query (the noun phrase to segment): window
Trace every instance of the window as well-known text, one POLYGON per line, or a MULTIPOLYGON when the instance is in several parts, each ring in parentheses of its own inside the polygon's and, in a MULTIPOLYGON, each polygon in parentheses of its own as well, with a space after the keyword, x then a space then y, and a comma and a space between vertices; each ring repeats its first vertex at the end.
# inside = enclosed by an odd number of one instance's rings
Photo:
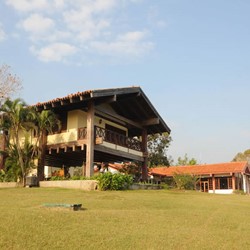
POLYGON ((52 133, 56 133, 65 132, 67 129, 67 112, 59 114, 57 114, 57 117, 61 124, 61 128, 59 129, 57 125, 53 127, 52 132, 52 133))
POLYGON ((220 189, 220 178, 215 178, 215 189, 220 189))
POLYGON ((228 189, 228 178, 226 177, 221 177, 220 180, 220 189, 228 189))
POLYGON ((66 131, 67 129, 67 112, 66 112, 64 113, 63 113, 59 115, 59 119, 61 122, 61 131, 66 131))

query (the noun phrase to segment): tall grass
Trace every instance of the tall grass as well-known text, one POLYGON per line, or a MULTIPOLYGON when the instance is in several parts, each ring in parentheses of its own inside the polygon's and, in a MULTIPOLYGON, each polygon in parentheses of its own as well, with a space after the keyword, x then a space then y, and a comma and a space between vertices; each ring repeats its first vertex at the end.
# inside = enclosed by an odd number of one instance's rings
POLYGON ((120 191, 102 192, 98 191, 88 192, 77 190, 34 188, 18 188, 14 189, 0 189, 0 249, 107 249, 250 249, 249 236, 250 223, 248 217, 250 209, 250 197, 239 195, 217 195, 194 192, 189 192, 157 190, 120 191), (84 209, 80 211, 73 211, 61 208, 52 208, 44 207, 43 203, 82 203, 84 209))

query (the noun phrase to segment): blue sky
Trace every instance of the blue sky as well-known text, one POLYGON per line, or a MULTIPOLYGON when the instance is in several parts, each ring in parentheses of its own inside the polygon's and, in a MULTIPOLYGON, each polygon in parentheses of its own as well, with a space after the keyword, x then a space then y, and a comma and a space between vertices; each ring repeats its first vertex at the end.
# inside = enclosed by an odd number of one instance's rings
POLYGON ((250 0, 211 0, 207 1, 193 0, 40 0, 1 0, 0 5, 0 64, 7 63, 22 80, 23 89, 20 95, 27 103, 31 104, 67 95, 74 92, 100 88, 124 87, 133 85, 141 87, 166 122, 171 127, 173 140, 168 153, 175 159, 186 154, 195 158, 201 163, 210 163, 231 161, 236 154, 249 148, 250 132, 249 98, 250 92, 250 0))

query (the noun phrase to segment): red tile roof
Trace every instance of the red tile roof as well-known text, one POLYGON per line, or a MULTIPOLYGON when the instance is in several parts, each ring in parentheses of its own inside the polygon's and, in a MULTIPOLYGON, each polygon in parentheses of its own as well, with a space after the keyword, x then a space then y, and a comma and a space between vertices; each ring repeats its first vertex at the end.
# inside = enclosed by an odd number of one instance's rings
POLYGON ((59 97, 45 102, 39 102, 32 106, 37 106, 37 107, 45 105, 48 105, 57 102, 59 102, 75 98, 79 98, 80 97, 85 98, 83 97, 88 98, 95 93, 101 93, 104 95, 106 93, 110 91, 115 93, 115 91, 122 91, 127 90, 127 91, 131 90, 136 91, 136 90, 140 90, 140 87, 136 86, 132 86, 130 87, 116 88, 98 89, 88 90, 71 94, 68 95, 63 97, 59 97))
POLYGON ((119 171, 119 170, 123 169, 124 165, 124 164, 117 163, 111 164, 113 163, 109 163, 108 166, 109 167, 110 167, 119 171))
POLYGON ((86 90, 88 91, 79 92, 67 95, 68 96, 60 97, 56 98, 49 101, 43 102, 39 102, 33 106, 41 106, 54 103, 57 102, 63 101, 66 100, 73 98, 87 95, 92 93, 92 90, 86 90))
POLYGON ((183 174, 204 175, 216 174, 239 173, 244 173, 246 169, 247 165, 247 161, 242 161, 244 162, 232 162, 224 163, 212 164, 196 165, 182 166, 162 167, 151 168, 149 172, 153 175, 168 176, 172 176, 176 173, 183 174))

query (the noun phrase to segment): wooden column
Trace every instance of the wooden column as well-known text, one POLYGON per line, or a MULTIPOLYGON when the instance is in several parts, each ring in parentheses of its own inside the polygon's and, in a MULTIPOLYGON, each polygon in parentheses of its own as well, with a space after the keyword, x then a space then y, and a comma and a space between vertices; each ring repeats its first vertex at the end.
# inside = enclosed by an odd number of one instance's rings
POLYGON ((215 177, 213 173, 212 178, 212 183, 213 189, 213 193, 215 193, 215 188, 216 190, 215 183, 215 177))
POLYGON ((86 150, 86 177, 89 177, 93 175, 93 170, 94 152, 94 103, 95 102, 91 101, 88 103, 87 122, 87 131, 86 150))
MULTIPOLYGON (((6 134, 5 136, 4 131, 1 131, 0 136, 0 149, 1 151, 5 151, 6 149, 6 134)), ((2 153, 0 153, 0 169, 3 169, 4 167, 4 154, 2 153)))
POLYGON ((37 173, 38 181, 43 181, 44 179, 44 174, 45 160, 46 154, 47 138, 47 134, 46 130, 43 130, 42 133, 41 138, 39 142, 39 156, 38 160, 37 173))
POLYGON ((144 181, 148 179, 148 168, 147 170, 148 164, 148 160, 147 143, 147 130, 145 129, 143 129, 142 134, 142 142, 143 158, 144 160, 142 166, 142 180, 144 180, 144 181))
POLYGON ((235 175, 233 172, 232 177, 232 187, 233 191, 234 191, 236 187, 235 175))

